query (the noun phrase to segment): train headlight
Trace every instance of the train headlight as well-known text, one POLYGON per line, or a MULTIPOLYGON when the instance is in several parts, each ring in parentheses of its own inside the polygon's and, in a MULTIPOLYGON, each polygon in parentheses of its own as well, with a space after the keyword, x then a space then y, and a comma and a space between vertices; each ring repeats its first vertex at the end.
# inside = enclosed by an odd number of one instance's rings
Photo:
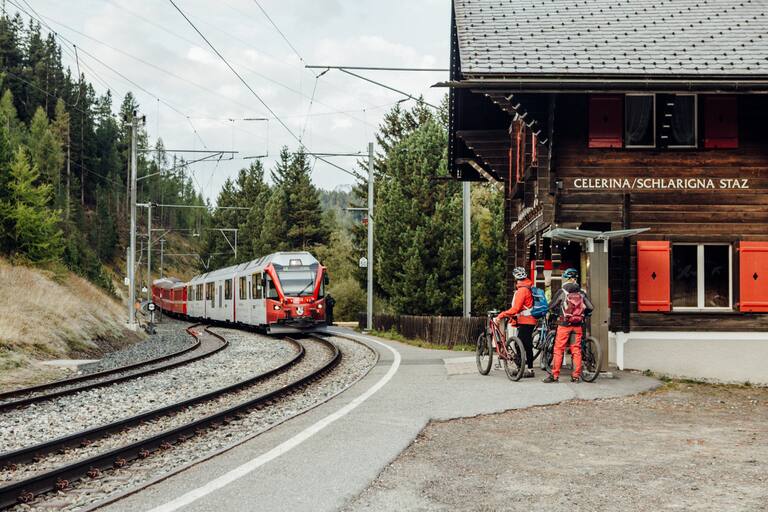
POLYGON ((277 311, 277 310, 281 310, 281 306, 276 304, 273 307, 273 309, 277 311))
POLYGON ((317 307, 317 309, 323 309, 323 304, 318 304, 317 307))

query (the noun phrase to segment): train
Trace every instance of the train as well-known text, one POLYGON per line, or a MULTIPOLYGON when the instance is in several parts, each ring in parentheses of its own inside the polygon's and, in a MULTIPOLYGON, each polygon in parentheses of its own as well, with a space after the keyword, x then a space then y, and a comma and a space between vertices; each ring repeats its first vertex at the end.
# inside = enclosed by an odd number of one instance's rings
POLYGON ((325 291, 329 281, 327 270, 310 252, 276 252, 251 261, 197 275, 187 282, 174 278, 161 278, 152 282, 152 301, 163 313, 176 317, 199 321, 209 321, 249 326, 267 333, 302 332, 323 330, 327 327, 325 291))

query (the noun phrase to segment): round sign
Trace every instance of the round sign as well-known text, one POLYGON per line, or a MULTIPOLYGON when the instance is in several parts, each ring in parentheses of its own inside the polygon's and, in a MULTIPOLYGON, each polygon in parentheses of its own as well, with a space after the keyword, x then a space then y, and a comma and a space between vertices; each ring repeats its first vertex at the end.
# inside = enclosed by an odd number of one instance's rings
POLYGON ((150 302, 147 307, 150 312, 155 311, 156 307, 156 305, 154 303, 150 302))
POLYGON ((363 257, 361 257, 359 261, 359 267, 362 268, 367 268, 368 264, 368 262, 367 258, 363 257))

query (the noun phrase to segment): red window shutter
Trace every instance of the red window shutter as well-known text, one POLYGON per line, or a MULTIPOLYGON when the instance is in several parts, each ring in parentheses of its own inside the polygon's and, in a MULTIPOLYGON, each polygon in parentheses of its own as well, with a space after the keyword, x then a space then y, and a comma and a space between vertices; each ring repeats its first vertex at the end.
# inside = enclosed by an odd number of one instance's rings
POLYGON ((620 95, 590 95, 589 100, 589 148, 621 148, 623 139, 623 97, 620 95))
POLYGON ((666 241, 638 241, 637 245, 638 273, 637 277, 638 287, 638 311, 645 311, 664 312, 671 311, 671 298, 670 289, 671 285, 670 274, 670 243, 666 241))
POLYGON ((740 311, 747 312, 768 312, 768 242, 739 242, 739 291, 740 295, 739 304, 740 311))
POLYGON ((704 148, 738 148, 737 96, 713 95, 705 96, 704 148))

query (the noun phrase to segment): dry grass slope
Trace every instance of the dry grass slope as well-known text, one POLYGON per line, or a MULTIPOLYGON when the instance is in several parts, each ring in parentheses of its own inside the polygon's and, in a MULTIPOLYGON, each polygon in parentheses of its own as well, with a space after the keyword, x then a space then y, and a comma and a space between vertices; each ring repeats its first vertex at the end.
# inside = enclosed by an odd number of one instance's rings
POLYGON ((125 338, 124 319, 124 308, 116 299, 82 278, 69 273, 63 276, 56 276, 51 272, 20 266, 14 266, 0 259, 0 371, 7 377, 0 380, 0 386, 8 383, 8 370, 22 369, 24 374, 28 374, 38 367, 34 360, 90 356, 99 357, 106 345, 111 346, 117 340, 125 338))

